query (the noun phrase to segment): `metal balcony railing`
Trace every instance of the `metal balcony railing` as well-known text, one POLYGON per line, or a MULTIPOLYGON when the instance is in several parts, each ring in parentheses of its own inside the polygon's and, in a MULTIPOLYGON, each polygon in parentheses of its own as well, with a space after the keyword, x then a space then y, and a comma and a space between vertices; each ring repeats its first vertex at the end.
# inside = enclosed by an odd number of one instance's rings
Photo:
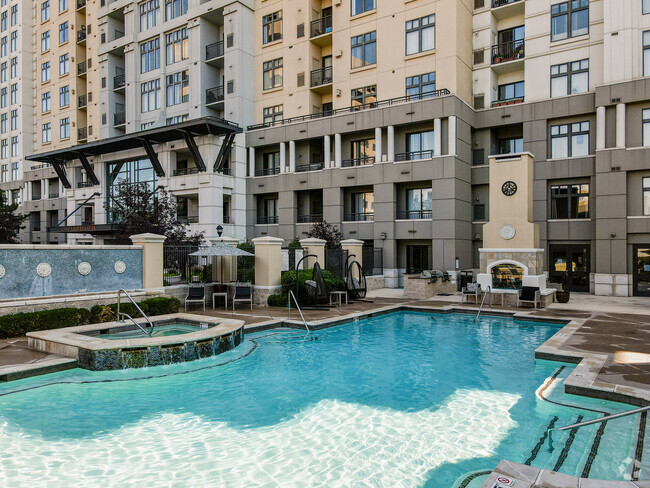
POLYGON ((80 61, 77 65, 77 73, 78 75, 82 75, 86 73, 87 71, 87 62, 85 61, 81 62, 80 61))
POLYGON ((77 10, 81 9, 85 7, 87 3, 87 0, 77 0, 77 10))
POLYGON ((414 151, 403 153, 399 153, 395 154, 395 161, 411 161, 418 160, 429 159, 433 158, 434 154, 434 150, 426 150, 422 151, 414 151))
POLYGON ((199 172, 197 167, 191 167, 189 168, 185 168, 174 170, 173 175, 174 176, 184 176, 189 175, 196 174, 199 172))
POLYGON ((312 214, 308 215, 299 215, 297 218, 297 223, 319 223, 323 221, 323 215, 321 214, 312 214))
POLYGON ((372 165, 375 161, 375 156, 365 156, 367 157, 362 157, 343 160, 342 163, 342 167, 354 167, 359 166, 372 165))
POLYGON ((330 15, 315 20, 310 23, 310 37, 312 38, 327 34, 332 32, 332 16, 330 15))
POLYGON ((212 88, 206 90, 206 103, 207 105, 216 103, 224 101, 224 85, 212 88))
POLYGON ((88 131, 87 127, 80 127, 82 128, 78 128, 78 132, 77 139, 81 141, 83 140, 87 140, 88 136, 88 131))
POLYGON ((274 168, 269 168, 259 169, 255 171, 255 176, 261 176, 276 175, 280 173, 280 168, 278 167, 272 167, 274 168))
POLYGON ((402 220, 413 220, 432 219, 432 210, 417 210, 413 211, 403 211, 397 212, 397 219, 402 220))
POLYGON ((311 71, 311 88, 324 85, 331 84, 333 80, 333 74, 332 67, 330 66, 311 71))
POLYGON ((177 221, 182 224, 187 224, 198 223, 199 221, 199 217, 197 216, 177 216, 177 221))
POLYGON ((517 98, 505 99, 497 100, 492 102, 491 105, 492 108, 496 107, 500 107, 504 106, 517 104, 525 102, 524 101, 524 97, 515 97, 517 98))
POLYGON ((49 167, 52 165, 49 163, 43 163, 43 164, 32 166, 31 166, 30 170, 37 170, 49 167))
POLYGON ((42 199, 41 195, 32 195, 32 196, 31 200, 34 201, 38 201, 42 199))
POLYGON ((314 163, 301 165, 297 165, 295 171, 297 172, 301 172, 314 171, 321 170, 325 167, 323 162, 318 162, 320 163, 314 163))
POLYGON ((60 194, 59 193, 51 192, 48 197, 50 199, 54 199, 59 198, 60 194))
POLYGON ((78 108, 83 108, 87 106, 87 96, 85 93, 84 95, 80 95, 78 98, 78 108))
POLYGON ((224 42, 223 40, 206 46, 206 61, 218 58, 224 56, 224 42))
POLYGON ((345 214, 344 220, 350 222, 370 222, 374 221, 374 212, 363 212, 359 213, 351 213, 345 214))
POLYGON ((126 113, 124 112, 118 112, 114 114, 114 126, 120 126, 125 124, 126 122, 126 113))
POLYGON ((31 231, 34 232, 38 232, 41 230, 41 226, 40 223, 36 224, 37 223, 32 223, 30 227, 31 231))
POLYGON ((83 26, 83 28, 77 31, 77 42, 80 43, 85 41, 87 37, 85 26, 83 26))
POLYGON ((519 2, 524 0, 492 0, 492 8, 497 8, 502 6, 519 2))
POLYGON ((517 40, 495 45, 492 46, 492 64, 497 64, 515 60, 522 59, 525 57, 525 40, 517 40))
POLYGON ((278 224, 279 220, 279 218, 276 214, 276 216, 258 216, 257 219, 257 224, 278 224))
POLYGON ((230 224, 231 222, 230 216, 228 215, 224 215, 223 218, 223 223, 226 224, 230 224))
POLYGON ((93 182, 91 181, 83 181, 77 183, 77 188, 89 188, 94 186, 93 182))
POLYGON ((116 90, 121 88, 125 86, 125 73, 119 73, 121 74, 117 74, 114 78, 114 89, 116 90))

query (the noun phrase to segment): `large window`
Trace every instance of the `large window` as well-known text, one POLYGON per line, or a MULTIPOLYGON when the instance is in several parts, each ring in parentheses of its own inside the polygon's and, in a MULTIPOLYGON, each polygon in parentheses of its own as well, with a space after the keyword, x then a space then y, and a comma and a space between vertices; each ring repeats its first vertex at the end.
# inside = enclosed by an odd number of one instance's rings
POLYGON ((357 68, 377 63, 376 62, 376 31, 357 36, 351 38, 352 68, 357 68))
POLYGON ((277 40, 282 40, 282 11, 278 11, 273 13, 263 16, 262 20, 263 28, 263 45, 277 40))
POLYGON ((50 92, 47 92, 42 94, 42 108, 41 106, 42 113, 46 113, 50 111, 51 109, 51 96, 50 92))
POLYGON ((435 48, 435 15, 432 14, 418 19, 412 20, 406 22, 406 55, 432 50, 435 48))
POLYGON ((433 157, 434 153, 434 131, 422 131, 424 132, 411 133, 406 135, 406 140, 407 160, 412 160, 429 159, 433 157))
POLYGON ((506 101, 518 99, 523 99, 525 94, 525 83, 523 81, 501 85, 498 86, 498 101, 506 101))
POLYGON ((263 108, 263 124, 273 123, 282 120, 283 116, 283 104, 274 106, 268 107, 263 108))
POLYGON ((50 19, 50 0, 47 0, 41 4, 41 22, 44 22, 50 19))
POLYGON ((263 63, 263 89, 266 90, 283 86, 283 58, 280 58, 272 60, 263 63))
POLYGON ((589 218, 589 184, 572 184, 570 185, 561 185, 551 186, 551 219, 585 219, 589 218))
POLYGON ((70 136, 70 119, 71 118, 67 117, 60 120, 60 139, 68 139, 70 136))
POLYGON ((642 10, 643 14, 647 14, 650 13, 650 0, 643 0, 642 3, 642 10))
POLYGON ((13 26, 17 25, 18 19, 18 5, 13 5, 11 8, 11 26, 13 26))
POLYGON ((407 210, 405 215, 399 217, 410 219, 428 219, 432 218, 432 188, 418 188, 416 189, 408 189, 406 193, 406 206, 407 210))
POLYGON ((416 99, 425 98, 435 93, 436 89, 436 73, 434 72, 419 75, 406 78, 406 95, 407 95, 416 99))
POLYGON ((156 79, 141 84, 141 112, 144 113, 161 108, 160 107, 161 95, 161 84, 160 79, 156 79))
POLYGON ((642 112, 642 127, 643 135, 642 133, 643 141, 643 146, 650 147, 650 109, 644 109, 642 112))
POLYGON ((50 63, 48 60, 47 62, 41 64, 41 82, 45 82, 49 81, 51 77, 50 72, 50 63))
POLYGON ((643 76, 650 76, 650 31, 644 31, 643 34, 643 76))
POLYGON ((11 123, 10 127, 12 131, 14 131, 18 129, 18 110, 12 110, 11 113, 11 123))
POLYGON ((256 171, 255 176, 264 176, 278 174, 280 173, 280 152, 270 152, 262 154, 262 166, 261 170, 256 171))
POLYGON ((169 65, 189 58, 189 44, 187 27, 175 31, 167 34, 166 35, 166 64, 169 65))
POLYGON ((159 24, 160 8, 160 0, 149 0, 144 2, 139 5, 140 15, 140 31, 145 32, 150 29, 154 27, 159 24))
POLYGON ((644 177, 643 180, 643 215, 650 215, 650 177, 644 177))
POLYGON ((353 16, 372 10, 376 8, 376 0, 351 0, 351 15, 353 16))
POLYGON ((555 97, 587 92, 589 89, 589 59, 568 63, 555 65, 551 67, 551 97, 555 97))
POLYGON ((145 73, 160 68, 160 39, 159 37, 146 41, 140 44, 141 64, 141 73, 145 73))
POLYGON ((569 124, 551 126, 551 159, 570 157, 585 156, 589 155, 589 121, 569 124))
POLYGON ((18 136, 12 136, 11 139, 11 156, 13 157, 17 157, 19 152, 19 149, 18 136))
POLYGON ((511 137, 509 138, 505 138, 499 139, 498 144, 498 154, 504 154, 523 153, 523 137, 511 137))
POLYGON ((62 87, 59 89, 60 93, 60 107, 66 107, 70 105, 70 90, 69 86, 65 85, 67 86, 62 87))
POLYGON ((354 110, 359 110, 376 107, 377 101, 377 85, 365 86, 367 87, 356 88, 351 90, 351 104, 354 110))
POLYGON ((351 213, 346 220, 353 221, 360 221, 373 220, 374 216, 374 192, 360 192, 351 194, 351 213))
POLYGON ((60 76, 67 75, 69 72, 69 55, 67 52, 66 54, 59 56, 59 74, 60 76))
POLYGON ((66 11, 68 8, 68 0, 59 0, 59 13, 66 11))
POLYGON ((167 102, 167 106, 171 106, 189 101, 189 70, 186 70, 170 75, 166 76, 167 102))
POLYGON ((18 102, 18 85, 19 84, 15 83, 11 85, 11 99, 10 103, 13 104, 17 104, 18 102))
MULTIPOLYGON (((149 192, 153 192, 157 185, 157 177, 149 160, 147 159, 136 160, 115 162, 106 165, 106 174, 107 194, 114 198, 118 194, 120 185, 139 184, 143 184, 149 192)), ((111 207, 113 204, 113 198, 107 198, 107 221, 114 224, 115 220, 111 207)))
POLYGON ((565 2, 556 4, 551 6, 551 41, 555 41, 583 35, 589 32, 589 0, 572 0, 565 2))
POLYGON ((7 182, 8 180, 8 175, 9 173, 8 168, 8 164, 2 164, 0 168, 0 182, 7 182))
POLYGON ((372 139, 367 139, 352 141, 351 144, 351 159, 345 160, 342 163, 344 167, 360 166, 373 164, 375 162, 376 152, 376 142, 374 138, 372 139))
POLYGON ((59 44, 62 44, 68 41, 69 37, 69 31, 68 22, 65 22, 59 25, 59 44))
POLYGON ((12 79, 17 77, 18 59, 19 58, 15 57, 11 59, 10 70, 10 76, 12 79))
POLYGON ((41 34, 41 52, 45 52, 49 50, 50 48, 50 32, 49 30, 41 34))
POLYGON ((11 34, 11 38, 10 47, 11 52, 16 52, 17 50, 17 45, 18 33, 17 31, 13 31, 11 34))
POLYGON ((178 17, 187 13, 188 7, 188 0, 165 0, 165 19, 168 20, 178 17))
POLYGON ((42 143, 47 143, 51 142, 51 123, 47 122, 49 123, 42 124, 42 143))

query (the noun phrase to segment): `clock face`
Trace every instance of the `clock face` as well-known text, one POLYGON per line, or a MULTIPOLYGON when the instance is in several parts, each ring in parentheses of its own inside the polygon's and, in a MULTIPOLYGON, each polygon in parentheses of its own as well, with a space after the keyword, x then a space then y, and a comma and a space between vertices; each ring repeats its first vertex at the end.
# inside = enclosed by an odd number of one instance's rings
POLYGON ((504 195, 509 196, 513 196, 517 191, 517 186, 515 182, 511 181, 506 181, 502 186, 502 191, 504 195))

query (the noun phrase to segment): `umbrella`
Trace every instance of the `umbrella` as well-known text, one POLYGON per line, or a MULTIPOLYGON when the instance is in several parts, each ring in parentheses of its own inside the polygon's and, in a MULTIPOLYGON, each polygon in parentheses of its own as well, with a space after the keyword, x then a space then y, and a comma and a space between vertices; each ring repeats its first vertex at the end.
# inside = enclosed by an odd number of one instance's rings
MULTIPOLYGON (((214 257, 218 256, 222 258, 225 256, 228 257, 237 257, 242 256, 253 257, 255 255, 233 246, 222 244, 217 244, 209 247, 203 248, 193 253, 189 254, 189 256, 207 257, 214 257)), ((223 262, 222 259, 220 268, 221 272, 221 281, 223 284, 223 262)))

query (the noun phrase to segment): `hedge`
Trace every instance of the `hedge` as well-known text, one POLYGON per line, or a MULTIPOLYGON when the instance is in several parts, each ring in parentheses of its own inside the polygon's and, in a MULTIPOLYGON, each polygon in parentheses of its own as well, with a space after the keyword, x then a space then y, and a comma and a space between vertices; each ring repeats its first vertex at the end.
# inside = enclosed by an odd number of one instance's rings
MULTIPOLYGON (((117 304, 111 304, 107 306, 95 305, 90 310, 83 308, 65 308, 27 313, 22 313, 0 316, 0 339, 4 339, 22 336, 29 332, 41 330, 46 330, 77 326, 93 323, 102 323, 116 320, 116 314, 117 304)), ((167 297, 159 297, 142 300, 138 304, 145 313, 151 316, 177 313, 181 304, 177 298, 167 297)), ((132 303, 121 303, 120 309, 135 318, 140 317, 132 303)))
POLYGON ((288 296, 286 295, 274 294, 269 296, 267 300, 267 304, 272 307, 286 307, 288 302, 288 296))
MULTIPOLYGON (((312 270, 298 270, 298 280, 299 284, 297 300, 302 304, 307 303, 308 299, 306 288, 304 282, 312 279, 312 270)), ((324 281, 328 292, 335 291, 344 291, 346 288, 345 283, 328 270, 322 270, 324 281)), ((283 273, 281 281, 282 288, 282 292, 284 295, 288 295, 290 290, 295 292, 296 288, 296 271, 288 271, 283 273)))

